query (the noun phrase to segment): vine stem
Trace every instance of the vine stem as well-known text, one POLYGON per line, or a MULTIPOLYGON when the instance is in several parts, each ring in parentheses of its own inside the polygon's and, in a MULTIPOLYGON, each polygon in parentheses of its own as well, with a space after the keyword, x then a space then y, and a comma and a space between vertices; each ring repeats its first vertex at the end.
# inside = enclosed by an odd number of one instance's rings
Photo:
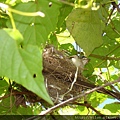
POLYGON ((16 26, 11 12, 8 12, 8 14, 10 18, 13 29, 16 30, 16 26))
POLYGON ((8 5, 1 3, 0 4, 0 8, 2 8, 4 10, 15 13, 16 14, 22 15, 25 16, 38 16, 45 17, 45 14, 44 13, 40 11, 36 12, 24 12, 10 8, 8 5))
POLYGON ((39 11, 37 12, 24 12, 20 11, 10 8, 8 8, 8 10, 14 13, 25 16, 38 16, 45 17, 45 14, 44 13, 39 11))

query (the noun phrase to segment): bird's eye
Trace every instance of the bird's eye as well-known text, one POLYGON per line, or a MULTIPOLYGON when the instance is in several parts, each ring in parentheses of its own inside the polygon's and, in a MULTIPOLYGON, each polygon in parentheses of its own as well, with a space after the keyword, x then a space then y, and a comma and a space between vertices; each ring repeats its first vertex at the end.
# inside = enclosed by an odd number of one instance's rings
POLYGON ((81 56, 81 58, 87 58, 85 56, 81 56))

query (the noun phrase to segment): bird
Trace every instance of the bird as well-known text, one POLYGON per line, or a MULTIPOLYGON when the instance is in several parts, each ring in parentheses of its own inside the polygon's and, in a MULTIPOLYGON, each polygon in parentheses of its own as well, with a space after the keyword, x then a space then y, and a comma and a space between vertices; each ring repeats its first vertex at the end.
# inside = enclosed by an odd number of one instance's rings
POLYGON ((84 56, 81 57, 81 58, 76 55, 70 56, 71 59, 73 64, 77 67, 76 68, 78 67, 81 71, 81 73, 84 69, 84 67, 89 61, 89 59, 84 56))

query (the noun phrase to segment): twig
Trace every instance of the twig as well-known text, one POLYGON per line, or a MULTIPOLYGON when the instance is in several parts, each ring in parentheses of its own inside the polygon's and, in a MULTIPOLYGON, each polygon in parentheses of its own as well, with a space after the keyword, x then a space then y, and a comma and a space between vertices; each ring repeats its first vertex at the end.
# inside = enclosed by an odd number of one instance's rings
POLYGON ((117 8, 117 11, 120 12, 119 4, 118 6, 115 2, 111 2, 111 3, 113 6, 113 8, 117 8))
POLYGON ((104 115, 98 111, 87 102, 88 103, 79 103, 75 102, 74 104, 78 105, 85 106, 88 108, 92 109, 94 111, 99 115, 104 115))
POLYGON ((106 83, 105 85, 97 87, 93 89, 79 95, 73 98, 67 99, 69 100, 63 101, 63 102, 56 105, 50 108, 45 111, 42 112, 38 115, 45 115, 49 113, 50 113, 57 108, 61 107, 65 105, 78 99, 79 98, 81 98, 87 95, 88 94, 89 94, 95 91, 110 85, 115 83, 120 82, 120 77, 119 79, 112 82, 106 83))
MULTIPOLYGON (((119 36, 120 35, 119 31, 115 29, 114 25, 112 21, 112 19, 110 19, 112 11, 109 15, 106 9, 105 10, 109 17, 107 20, 106 25, 108 25, 108 22, 109 20, 110 22, 109 23, 112 23, 110 24, 111 26, 111 27, 115 33, 116 32, 119 36)), ((120 11, 119 5, 118 6, 117 11, 118 9, 119 8, 120 11)), ((111 3, 114 4, 114 3, 115 2, 111 3)), ((113 8, 115 7, 114 5, 113 8)), ((118 11, 118 12, 119 12, 119 11, 118 11)))
POLYGON ((94 111, 99 115, 104 115, 101 113, 89 104, 88 105, 87 107, 92 109, 94 111))
POLYGON ((6 95, 5 95, 1 97, 0 96, 0 100, 10 97, 10 94, 6 95))
POLYGON ((10 91, 10 94, 7 94, 1 97, 0 96, 0 100, 10 97, 10 96, 21 95, 25 94, 26 95, 35 95, 33 93, 23 92, 15 91, 11 93, 10 91))
POLYGON ((103 56, 94 54, 90 54, 90 57, 94 57, 102 60, 118 60, 116 61, 120 60, 120 57, 115 57, 103 56))
POLYGON ((115 9, 114 5, 109 16, 108 17, 108 21, 107 19, 106 25, 110 24, 109 23, 110 20, 111 22, 111 17, 115 9))

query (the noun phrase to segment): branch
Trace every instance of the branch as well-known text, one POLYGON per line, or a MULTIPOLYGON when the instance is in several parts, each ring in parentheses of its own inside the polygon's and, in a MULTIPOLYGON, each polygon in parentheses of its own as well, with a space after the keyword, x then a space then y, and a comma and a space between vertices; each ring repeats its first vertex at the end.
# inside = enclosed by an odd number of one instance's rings
POLYGON ((1 97, 0 96, 0 100, 10 97, 10 94, 6 95, 5 95, 1 97))
POLYGON ((120 12, 119 4, 118 6, 115 2, 111 2, 111 3, 113 6, 113 8, 117 8, 117 11, 120 12))
POLYGON ((22 94, 27 95, 35 95, 33 93, 29 92, 30 93, 26 92, 22 92, 16 91, 15 90, 11 93, 10 91, 10 93, 5 95, 1 97, 0 96, 0 100, 2 100, 11 96, 12 94, 12 96, 19 95, 24 95, 22 94))
POLYGON ((120 77, 119 79, 112 82, 106 83, 105 85, 97 87, 93 89, 79 95, 73 98, 67 99, 69 100, 63 101, 63 102, 56 105, 50 108, 45 111, 42 112, 38 115, 45 115, 52 112, 54 110, 65 105, 78 99, 78 98, 82 98, 82 97, 86 96, 86 95, 98 90, 110 85, 115 83, 120 82, 120 77))
POLYGON ((88 108, 92 109, 94 111, 99 115, 104 115, 98 111, 87 102, 88 103, 79 103, 75 102, 74 104, 78 105, 85 106, 88 108))
POLYGON ((93 54, 89 55, 92 57, 95 57, 99 59, 103 60, 103 61, 99 63, 96 67, 97 67, 107 60, 109 58, 111 60, 115 60, 116 59, 116 60, 120 60, 120 59, 117 58, 117 59, 115 58, 117 57, 108 57, 108 55, 109 55, 119 48, 120 48, 120 45, 117 45, 116 47, 109 52, 104 56, 97 55, 93 54), (115 59, 113 59, 113 58, 114 58, 115 59))
POLYGON ((118 60, 116 61, 120 60, 120 57, 111 57, 98 55, 94 54, 90 54, 90 57, 94 57, 102 60, 118 60))

